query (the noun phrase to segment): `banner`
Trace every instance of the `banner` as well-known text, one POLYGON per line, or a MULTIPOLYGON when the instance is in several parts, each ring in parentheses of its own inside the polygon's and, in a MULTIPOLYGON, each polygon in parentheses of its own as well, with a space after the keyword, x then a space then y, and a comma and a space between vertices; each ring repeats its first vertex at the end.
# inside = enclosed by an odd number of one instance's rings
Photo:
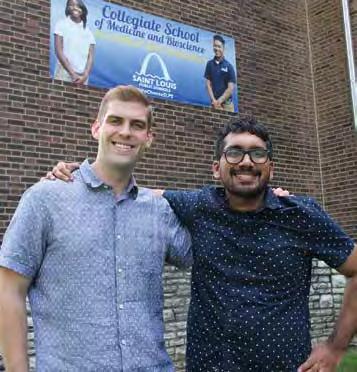
MULTIPOLYGON (((50 72, 51 78, 69 81, 75 84, 109 88, 120 84, 136 86, 152 97, 182 102, 197 105, 212 106, 212 92, 210 97, 206 84, 205 72, 208 61, 214 59, 213 42, 214 33, 114 4, 96 0, 51 0, 50 72)), ((220 34, 223 41, 224 64, 218 65, 211 62, 209 66, 214 69, 213 77, 208 79, 214 89, 221 90, 228 86, 229 74, 237 76, 234 39, 220 34)), ((237 85, 235 79, 232 97, 222 104, 232 103, 232 111, 238 112, 237 85)))

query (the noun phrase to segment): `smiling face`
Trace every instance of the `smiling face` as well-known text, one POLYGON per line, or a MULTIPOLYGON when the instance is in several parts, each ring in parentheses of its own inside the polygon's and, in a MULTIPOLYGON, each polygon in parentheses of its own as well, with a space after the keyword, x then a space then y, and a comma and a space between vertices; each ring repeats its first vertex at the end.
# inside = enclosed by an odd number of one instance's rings
POLYGON ((217 40, 214 40, 213 43, 213 49, 215 58, 218 60, 222 59, 224 55, 224 45, 221 41, 217 40))
POLYGON ((71 18, 74 22, 80 22, 82 19, 82 13, 83 13, 81 8, 76 0, 69 0, 67 6, 68 12, 71 18))
POLYGON ((115 99, 110 101, 107 105, 105 113, 100 120, 97 120, 92 127, 92 134, 94 138, 98 140, 98 144, 97 162, 103 168, 117 169, 131 171, 142 154, 146 147, 150 146, 152 139, 152 134, 148 124, 149 108, 140 102, 126 102, 115 99))
MULTIPOLYGON (((227 163, 223 152, 220 159, 214 162, 212 167, 214 177, 222 182, 228 198, 235 197, 245 198, 254 200, 261 197, 264 193, 267 186, 273 175, 273 162, 269 159, 263 164, 255 164, 250 158, 248 154, 245 154, 241 162, 234 165, 227 163)), ((223 151, 232 147, 244 150, 259 149, 267 149, 266 144, 261 138, 248 132, 237 133, 231 132, 225 138, 223 151)))

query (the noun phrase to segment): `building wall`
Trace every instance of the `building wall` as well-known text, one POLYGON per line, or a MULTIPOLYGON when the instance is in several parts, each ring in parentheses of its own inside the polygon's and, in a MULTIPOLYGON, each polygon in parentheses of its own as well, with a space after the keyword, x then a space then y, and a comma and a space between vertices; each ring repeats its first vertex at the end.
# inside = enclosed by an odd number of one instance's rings
MULTIPOLYGON (((341 1, 309 0, 308 5, 313 77, 313 92, 316 105, 315 120, 318 133, 318 146, 321 160, 322 188, 323 204, 326 209, 345 229, 352 237, 357 238, 357 197, 356 193, 357 185, 357 141, 356 132, 354 128, 348 69, 347 55, 345 47, 345 39, 341 1)), ((340 308, 344 279, 337 275, 333 275, 323 286, 333 289, 331 294, 325 294, 320 301, 326 301, 334 304, 331 320, 335 318, 340 308), (333 295, 333 300, 329 297, 333 295)), ((350 4, 350 11, 353 41, 355 46, 357 31, 356 2, 352 0, 350 4)), ((328 272, 327 267, 321 267, 321 271, 328 272)), ((322 325, 326 325, 321 318, 322 325)), ((329 317, 326 317, 327 326, 329 317)))
MULTIPOLYGON (((236 41, 240 107, 241 115, 254 115, 269 127, 273 137, 276 164, 274 184, 283 186, 296 194, 301 193, 315 196, 339 222, 355 237, 357 216, 356 177, 357 168, 356 137, 352 128, 349 90, 340 0, 228 0, 223 3, 210 0, 119 1, 113 2, 213 31, 233 36, 236 41)), ((50 1, 1 0, 0 12, 0 241, 23 191, 37 180, 59 160, 79 160, 96 155, 96 143, 90 137, 90 124, 94 119, 104 90, 90 87, 80 88, 50 79, 48 74, 50 1)), ((212 160, 215 130, 233 116, 206 108, 155 100, 155 143, 135 170, 140 185, 163 188, 193 188, 212 182, 210 164, 212 160)), ((164 275, 165 287, 165 313, 167 346, 180 372, 183 368, 186 314, 189 298, 190 274, 167 267, 164 275)), ((342 281, 330 277, 330 270, 321 263, 315 263, 311 302, 313 333, 315 339, 323 338, 329 333, 339 305, 331 300, 340 300, 342 281)))

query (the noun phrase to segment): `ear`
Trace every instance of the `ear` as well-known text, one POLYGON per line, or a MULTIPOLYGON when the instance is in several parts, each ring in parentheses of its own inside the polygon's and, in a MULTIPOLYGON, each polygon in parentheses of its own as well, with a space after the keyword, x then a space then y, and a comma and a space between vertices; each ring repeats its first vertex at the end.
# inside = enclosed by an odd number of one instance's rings
POLYGON ((94 139, 98 140, 99 138, 99 136, 100 124, 98 119, 97 118, 93 124, 92 124, 91 128, 91 132, 94 139))
POLYGON ((150 148, 151 145, 154 137, 152 132, 150 129, 147 134, 147 141, 145 145, 145 148, 150 148))
POLYGON ((269 167, 270 165, 270 172, 269 181, 271 182, 273 179, 274 167, 274 163, 275 162, 271 161, 269 167))
POLYGON ((219 171, 220 167, 219 161, 215 160, 212 164, 212 168, 213 178, 217 180, 219 180, 220 179, 220 175, 219 171))

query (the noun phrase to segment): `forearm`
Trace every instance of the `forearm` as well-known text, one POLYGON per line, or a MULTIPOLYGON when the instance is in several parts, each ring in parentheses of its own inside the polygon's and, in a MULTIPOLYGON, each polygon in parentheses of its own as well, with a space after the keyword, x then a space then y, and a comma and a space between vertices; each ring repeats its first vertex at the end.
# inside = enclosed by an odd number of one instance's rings
POLYGON ((207 79, 206 82, 206 88, 209 96, 211 100, 212 101, 216 100, 215 99, 212 88, 210 80, 207 79))
POLYGON ((218 99, 219 103, 221 103, 222 104, 232 96, 233 90, 231 86, 229 85, 227 89, 224 92, 218 99))
POLYGON ((28 372, 27 341, 27 317, 25 300, 19 296, 13 294, 5 295, 0 296, 0 339, 1 347, 6 369, 7 372, 28 372))
POLYGON ((86 66, 84 71, 84 75, 88 77, 92 68, 94 59, 94 45, 91 45, 89 51, 86 66))
POLYGON ((336 349, 341 350, 346 350, 351 340, 357 331, 357 274, 351 278, 347 284, 345 291, 341 310, 333 332, 327 341, 336 349))
POLYGON ((67 71, 70 75, 74 75, 75 73, 69 61, 66 57, 63 51, 63 38, 57 35, 55 35, 55 52, 58 59, 61 64, 67 71))
POLYGON ((61 53, 57 53, 57 57, 60 62, 65 69, 70 75, 74 75, 76 73, 73 69, 70 63, 66 57, 61 53))

